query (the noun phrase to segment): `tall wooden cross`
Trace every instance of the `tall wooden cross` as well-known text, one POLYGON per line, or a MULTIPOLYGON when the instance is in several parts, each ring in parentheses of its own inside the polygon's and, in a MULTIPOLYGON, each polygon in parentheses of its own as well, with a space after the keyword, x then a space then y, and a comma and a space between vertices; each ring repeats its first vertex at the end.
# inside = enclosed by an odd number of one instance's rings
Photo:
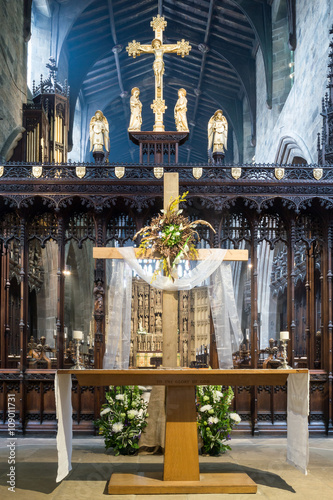
MULTIPOLYGON (((163 344, 163 367, 173 368, 177 367, 178 328, 178 291, 163 291, 163 307, 162 322, 163 344)), ((179 192, 179 177, 178 173, 164 173, 164 210, 166 210, 169 204, 171 199, 177 199, 179 192)), ((93 257, 101 259, 112 258, 123 258, 117 248, 107 247, 93 247, 93 257)), ((227 250, 224 261, 248 261, 248 250, 227 250)), ((198 252, 198 260, 203 259, 207 250, 201 248, 198 252)), ((154 258, 153 254, 148 258, 154 258)))
POLYGON ((152 108, 155 115, 155 122, 153 130, 159 132, 164 131, 163 116, 164 113, 167 108, 163 99, 163 85, 164 63, 163 57, 164 53, 175 53, 182 56, 188 55, 191 48, 190 44, 183 39, 175 44, 163 44, 163 32, 167 24, 164 18, 158 15, 151 22, 151 26, 155 33, 155 39, 149 44, 142 44, 134 40, 127 45, 128 56, 132 56, 135 58, 143 53, 153 53, 155 56, 153 67, 155 78, 155 99, 151 105, 152 108))

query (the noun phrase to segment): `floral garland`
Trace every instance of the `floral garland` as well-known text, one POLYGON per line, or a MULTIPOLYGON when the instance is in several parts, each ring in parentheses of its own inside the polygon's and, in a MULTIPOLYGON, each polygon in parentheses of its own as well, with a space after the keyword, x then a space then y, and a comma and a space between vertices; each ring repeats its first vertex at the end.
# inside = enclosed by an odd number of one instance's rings
POLYGON ((203 453, 211 455, 218 455, 232 448, 224 442, 231 440, 230 434, 233 427, 238 424, 241 420, 240 416, 236 413, 230 412, 229 409, 234 394, 230 386, 224 393, 221 386, 197 386, 197 407, 198 413, 197 422, 199 433, 201 437, 203 445, 203 453))
POLYGON ((179 263, 181 259, 192 260, 196 258, 198 253, 195 247, 196 237, 201 240, 195 228, 199 223, 207 226, 215 232, 214 228, 207 222, 201 219, 191 222, 187 218, 182 215, 183 210, 178 208, 179 204, 186 201, 187 191, 169 203, 167 210, 161 210, 161 214, 151 220, 151 224, 143 228, 135 234, 133 240, 135 240, 138 236, 142 236, 138 254, 138 258, 148 258, 152 254, 159 257, 160 261, 154 274, 153 279, 163 271, 165 275, 174 281, 177 276, 175 266, 179 263))
POLYGON ((104 436, 105 446, 106 449, 113 448, 116 455, 134 453, 139 447, 138 443, 142 432, 147 425, 146 417, 148 417, 147 410, 148 404, 142 399, 142 395, 145 391, 145 387, 135 386, 121 386, 123 387, 110 386, 106 396, 107 403, 103 405, 100 414, 100 418, 95 423, 99 428, 99 434, 104 436))

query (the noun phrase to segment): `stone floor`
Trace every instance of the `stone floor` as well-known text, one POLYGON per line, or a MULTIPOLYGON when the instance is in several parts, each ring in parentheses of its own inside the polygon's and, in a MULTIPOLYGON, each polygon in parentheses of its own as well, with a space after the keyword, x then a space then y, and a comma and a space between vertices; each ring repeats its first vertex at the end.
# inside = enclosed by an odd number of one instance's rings
MULTIPOLYGON (((108 499, 113 500, 157 500, 162 495, 107 495, 107 485, 112 471, 123 472, 153 470, 162 470, 163 457, 142 455, 133 457, 115 457, 110 453, 105 453, 101 437, 75 438, 73 445, 73 469, 67 478, 57 485, 55 481, 57 466, 57 455, 55 439, 25 437, 16 439, 16 484, 15 493, 8 491, 6 483, 9 471, 8 456, 9 458, 8 438, 0 438, 0 500, 14 499, 19 500, 69 500, 73 499, 86 500, 108 499)), ((308 476, 304 475, 286 463, 286 438, 260 438, 232 438, 232 450, 220 457, 200 457, 200 472, 241 471, 247 473, 258 485, 257 494, 232 494, 232 500, 261 498, 269 500, 274 499, 333 500, 333 438, 310 438, 310 458, 308 476)), ((196 495, 192 494, 166 495, 166 500, 219 500, 230 496, 226 494, 196 495)))

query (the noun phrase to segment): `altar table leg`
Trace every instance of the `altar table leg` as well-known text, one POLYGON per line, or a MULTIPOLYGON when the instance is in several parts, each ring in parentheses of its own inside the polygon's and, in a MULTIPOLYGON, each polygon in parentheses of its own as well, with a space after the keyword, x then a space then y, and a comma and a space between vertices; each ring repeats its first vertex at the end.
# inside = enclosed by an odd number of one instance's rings
POLYGON ((208 493, 257 493, 257 486, 246 473, 213 473, 199 474, 198 444, 196 418, 195 399, 195 388, 191 386, 172 386, 167 388, 166 405, 166 433, 165 446, 164 473, 158 472, 116 473, 112 474, 108 489, 109 494, 145 494, 208 493))
POLYGON ((199 481, 198 435, 196 419, 195 396, 195 386, 183 387, 169 386, 166 392, 166 423, 165 446, 164 471, 163 479, 166 481, 199 481))

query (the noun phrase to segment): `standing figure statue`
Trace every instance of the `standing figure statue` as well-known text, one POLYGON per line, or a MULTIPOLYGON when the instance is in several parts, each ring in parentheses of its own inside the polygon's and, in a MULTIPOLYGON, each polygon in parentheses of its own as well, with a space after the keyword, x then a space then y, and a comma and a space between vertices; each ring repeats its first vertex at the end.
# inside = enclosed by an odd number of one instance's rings
POLYGON ((188 131, 188 126, 186 113, 187 111, 187 105, 186 90, 182 88, 178 90, 178 99, 175 106, 174 111, 175 122, 177 131, 188 131))
POLYGON ((210 119, 208 123, 208 151, 210 156, 212 155, 214 159, 223 159, 227 148, 228 124, 225 116, 223 116, 223 111, 219 108, 210 119))
POLYGON ((91 118, 90 125, 90 151, 93 151, 93 153, 103 153, 103 145, 108 153, 109 151, 109 126, 107 121, 101 110, 96 110, 95 115, 91 118))
POLYGON ((141 131, 142 119, 141 113, 142 111, 142 104, 140 100, 139 99, 140 92, 139 88, 135 87, 134 87, 131 92, 130 104, 131 112, 130 122, 129 124, 128 131, 141 131))

